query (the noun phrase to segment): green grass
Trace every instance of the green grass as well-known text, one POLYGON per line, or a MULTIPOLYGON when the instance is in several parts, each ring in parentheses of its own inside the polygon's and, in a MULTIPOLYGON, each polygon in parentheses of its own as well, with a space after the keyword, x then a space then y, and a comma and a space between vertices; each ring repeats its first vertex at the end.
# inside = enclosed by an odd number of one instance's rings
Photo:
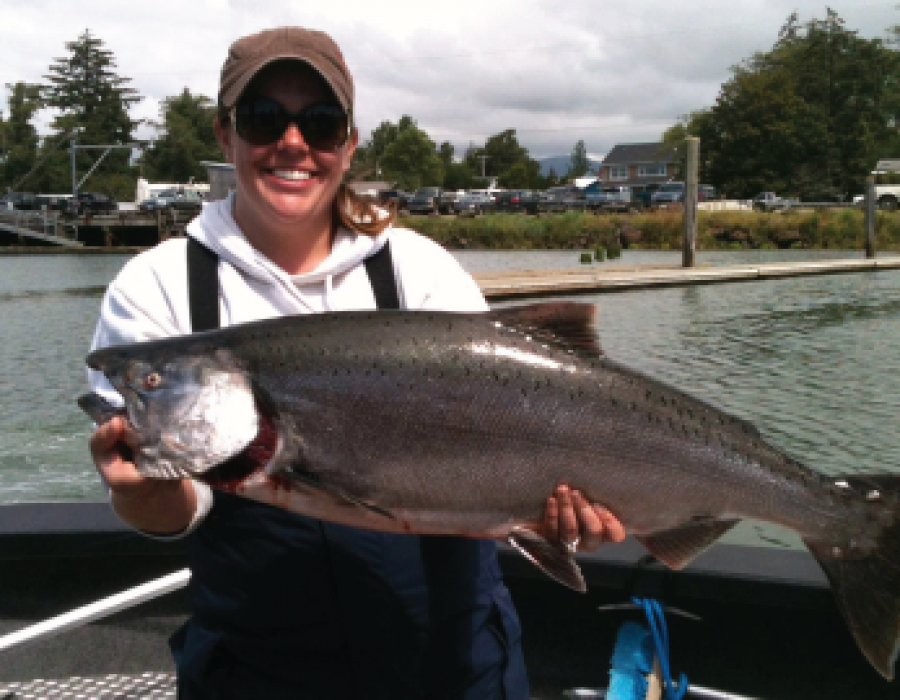
MULTIPOLYGON (((412 216, 400 217, 399 224, 414 229, 451 249, 557 249, 592 250, 605 247, 612 259, 620 241, 626 246, 647 249, 681 249, 683 217, 677 209, 645 213, 602 215, 574 212, 536 216, 521 214, 492 214, 471 218, 412 216)), ((806 212, 772 213, 744 212, 698 212, 697 249, 769 248, 784 247, 862 249, 864 245, 864 213, 856 209, 835 209, 806 212)), ((876 224, 876 249, 900 251, 900 213, 878 212, 876 224)))

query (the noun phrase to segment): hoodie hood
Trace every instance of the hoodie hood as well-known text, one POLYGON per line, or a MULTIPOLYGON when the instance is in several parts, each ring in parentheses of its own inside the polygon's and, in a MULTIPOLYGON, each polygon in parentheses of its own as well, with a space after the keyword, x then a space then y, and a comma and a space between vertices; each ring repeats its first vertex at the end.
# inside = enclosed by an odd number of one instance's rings
POLYGON ((200 215, 189 224, 186 231, 188 235, 209 248, 243 275, 263 285, 274 285, 280 293, 312 312, 333 310, 331 299, 334 292, 335 280, 359 266, 363 260, 378 251, 386 242, 390 226, 377 237, 367 236, 343 227, 338 228, 330 255, 313 271, 299 275, 290 275, 252 246, 235 221, 232 215, 235 193, 231 192, 225 199, 210 203, 204 207, 200 215))

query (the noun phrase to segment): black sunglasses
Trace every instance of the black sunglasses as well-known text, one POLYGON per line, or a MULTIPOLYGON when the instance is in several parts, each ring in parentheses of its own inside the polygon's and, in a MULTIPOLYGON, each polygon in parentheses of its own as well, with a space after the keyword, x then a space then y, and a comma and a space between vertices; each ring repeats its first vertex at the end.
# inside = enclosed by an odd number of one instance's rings
POLYGON ((238 102, 231 112, 231 119, 239 136, 253 146, 264 146, 275 142, 282 138, 290 123, 296 124, 305 142, 311 147, 317 150, 334 150, 346 142, 350 133, 350 121, 347 114, 340 106, 326 103, 310 105, 297 112, 289 112, 276 100, 265 97, 254 97, 238 102))

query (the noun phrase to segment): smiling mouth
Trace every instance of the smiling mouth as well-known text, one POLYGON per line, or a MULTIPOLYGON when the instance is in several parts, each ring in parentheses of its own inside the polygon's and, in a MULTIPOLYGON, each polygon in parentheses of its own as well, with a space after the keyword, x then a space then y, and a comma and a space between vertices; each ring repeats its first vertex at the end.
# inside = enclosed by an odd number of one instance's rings
POLYGON ((289 170, 270 169, 269 172, 277 177, 288 180, 295 181, 301 181, 310 179, 312 176, 309 171, 289 170))

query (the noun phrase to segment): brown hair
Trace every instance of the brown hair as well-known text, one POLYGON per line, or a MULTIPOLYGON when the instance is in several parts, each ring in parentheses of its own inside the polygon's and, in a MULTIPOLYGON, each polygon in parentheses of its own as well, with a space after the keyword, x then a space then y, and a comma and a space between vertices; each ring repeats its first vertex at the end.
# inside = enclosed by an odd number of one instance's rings
MULTIPOLYGON (((347 228, 364 235, 375 236, 394 223, 397 213, 396 202, 380 204, 370 197, 359 195, 344 182, 340 186, 335 196, 333 207, 333 219, 347 228)), ((217 106, 217 120, 224 129, 231 126, 229 109, 219 102, 217 106)))

